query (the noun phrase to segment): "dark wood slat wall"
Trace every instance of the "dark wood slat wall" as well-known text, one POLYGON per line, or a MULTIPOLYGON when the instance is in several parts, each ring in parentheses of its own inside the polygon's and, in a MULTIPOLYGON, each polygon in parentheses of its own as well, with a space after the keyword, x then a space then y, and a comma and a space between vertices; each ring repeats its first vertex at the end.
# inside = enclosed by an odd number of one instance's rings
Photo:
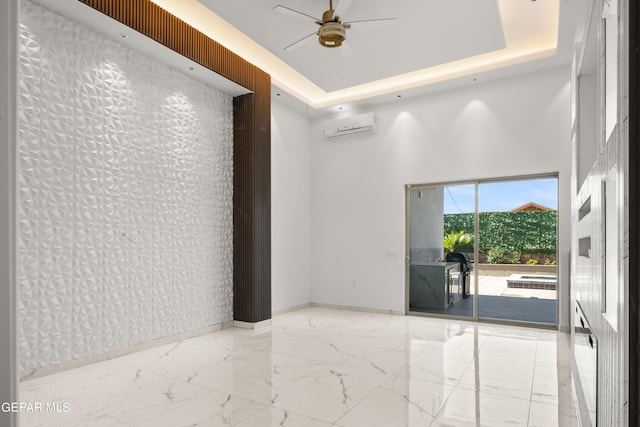
POLYGON ((629 419, 630 425, 640 419, 640 80, 640 3, 636 0, 629 0, 629 17, 627 26, 629 33, 629 99, 629 196, 629 356, 629 419))
POLYGON ((148 0, 78 0, 160 43, 186 57, 254 92, 234 98, 233 220, 234 314, 235 320, 253 323, 271 318, 271 188, 270 103, 271 84, 270 75, 235 54, 207 36, 148 0))
POLYGON ((271 219, 270 198, 270 180, 261 177, 270 177, 270 116, 264 114, 270 109, 270 80, 264 78, 257 81, 258 85, 269 87, 269 91, 263 94, 255 93, 234 98, 234 188, 250 188, 252 191, 234 191, 234 315, 236 320, 252 318, 255 322, 271 318, 271 287, 252 287, 250 292, 239 284, 270 282, 271 272, 270 258, 261 255, 270 252, 271 243, 270 228, 271 219), (257 145, 251 141, 261 141, 257 145), (254 209, 244 209, 249 205, 254 209))

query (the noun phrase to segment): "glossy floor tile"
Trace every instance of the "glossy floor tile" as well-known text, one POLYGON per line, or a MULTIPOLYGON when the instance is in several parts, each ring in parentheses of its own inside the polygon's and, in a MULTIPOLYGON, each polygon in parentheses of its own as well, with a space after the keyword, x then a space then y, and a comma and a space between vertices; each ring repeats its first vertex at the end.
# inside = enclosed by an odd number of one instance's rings
POLYGON ((45 405, 55 403, 69 411, 38 411, 21 413, 22 426, 238 426, 242 427, 283 426, 391 427, 398 426, 577 426, 571 395, 571 378, 569 364, 569 336, 554 331, 418 317, 386 315, 316 308, 308 308, 274 317, 272 326, 254 331, 232 328, 56 374, 25 381, 21 385, 21 401, 45 405))

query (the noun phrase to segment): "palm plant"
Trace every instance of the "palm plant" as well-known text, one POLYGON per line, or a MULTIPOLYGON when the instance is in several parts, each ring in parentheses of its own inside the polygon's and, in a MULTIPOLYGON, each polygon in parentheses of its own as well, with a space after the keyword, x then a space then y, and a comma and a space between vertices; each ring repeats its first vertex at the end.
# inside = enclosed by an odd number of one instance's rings
POLYGON ((443 243, 444 249, 448 252, 456 252, 458 249, 467 248, 472 245, 473 239, 473 235, 462 230, 460 231, 451 231, 444 236, 443 243))

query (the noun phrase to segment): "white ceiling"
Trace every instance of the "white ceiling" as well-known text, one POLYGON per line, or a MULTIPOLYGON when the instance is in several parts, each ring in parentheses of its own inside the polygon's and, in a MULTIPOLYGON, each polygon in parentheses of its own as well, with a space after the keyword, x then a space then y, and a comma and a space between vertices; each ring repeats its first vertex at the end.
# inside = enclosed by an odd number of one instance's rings
MULTIPOLYGON (((571 63, 578 6, 574 0, 352 0, 343 17, 343 21, 396 17, 394 28, 367 31, 347 30, 347 39, 355 54, 346 58, 336 49, 325 48, 313 41, 291 51, 283 51, 284 47, 318 29, 313 23, 274 11, 273 7, 279 4, 319 18, 328 7, 328 0, 151 0, 272 75, 273 95, 314 115, 359 105, 373 104, 512 76, 552 67, 567 66, 571 63)), ((233 95, 242 93, 243 89, 179 55, 175 54, 75 0, 35 0, 39 3, 143 52, 148 53, 233 95), (120 33, 128 33, 128 39, 120 38, 120 33)), ((335 0, 334 9, 343 0, 335 0)))
MULTIPOLYGON (((383 18, 396 18, 393 28, 382 28, 363 31, 356 28, 347 30, 347 40, 355 54, 345 57, 338 48, 324 48, 315 40, 294 50, 283 51, 286 46, 318 30, 318 26, 311 22, 278 12, 272 8, 279 4, 318 18, 322 18, 322 12, 329 8, 329 0, 236 0, 232 1, 198 0, 204 5, 327 92, 343 89, 505 48, 505 40, 496 0, 354 0, 341 18, 345 21, 363 20, 383 18)), ((342 1, 336 0, 334 7, 342 1)))
POLYGON ((567 66, 571 64, 578 4, 575 0, 464 0, 336 0, 333 7, 338 10, 345 1, 351 3, 344 15, 344 21, 395 17, 395 28, 364 32, 347 29, 347 39, 355 52, 353 56, 346 58, 334 49, 323 48, 313 41, 293 51, 282 50, 289 44, 313 32, 317 27, 311 22, 274 11, 273 7, 278 4, 318 18, 328 6, 328 0, 152 0, 212 37, 227 47, 271 74, 275 92, 301 102, 309 111, 322 112, 352 103, 386 102, 399 96, 405 97, 489 80, 493 80, 551 67, 567 66))

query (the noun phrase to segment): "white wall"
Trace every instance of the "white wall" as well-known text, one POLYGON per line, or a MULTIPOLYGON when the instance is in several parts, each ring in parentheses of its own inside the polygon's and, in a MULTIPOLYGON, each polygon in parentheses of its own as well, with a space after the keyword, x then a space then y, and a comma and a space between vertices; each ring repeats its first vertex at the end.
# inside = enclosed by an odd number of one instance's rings
POLYGON ((403 311, 405 306, 405 185, 544 173, 559 172, 559 245, 562 296, 560 325, 567 325, 568 265, 570 203, 569 189, 571 166, 570 111, 570 69, 566 67, 527 75, 387 104, 371 108, 376 114, 378 133, 327 140, 320 135, 320 119, 313 120, 311 129, 312 285, 312 302, 403 311))
POLYGON ((311 257, 310 166, 309 121, 307 117, 274 99, 271 106, 272 188, 272 310, 276 312, 307 304, 311 301, 311 257))
POLYGON ((414 189, 410 192, 409 210, 410 214, 409 236, 410 254, 412 263, 420 262, 418 263, 437 261, 444 259, 443 245, 442 237, 444 234, 444 187, 418 190, 414 189))
POLYGON ((187 333, 232 320, 232 213, 233 137, 231 97, 127 48, 31 2, 23 1, 21 9, 18 108, 17 227, 18 283, 20 296, 18 304, 20 369, 29 369, 123 348, 162 337, 187 333))

